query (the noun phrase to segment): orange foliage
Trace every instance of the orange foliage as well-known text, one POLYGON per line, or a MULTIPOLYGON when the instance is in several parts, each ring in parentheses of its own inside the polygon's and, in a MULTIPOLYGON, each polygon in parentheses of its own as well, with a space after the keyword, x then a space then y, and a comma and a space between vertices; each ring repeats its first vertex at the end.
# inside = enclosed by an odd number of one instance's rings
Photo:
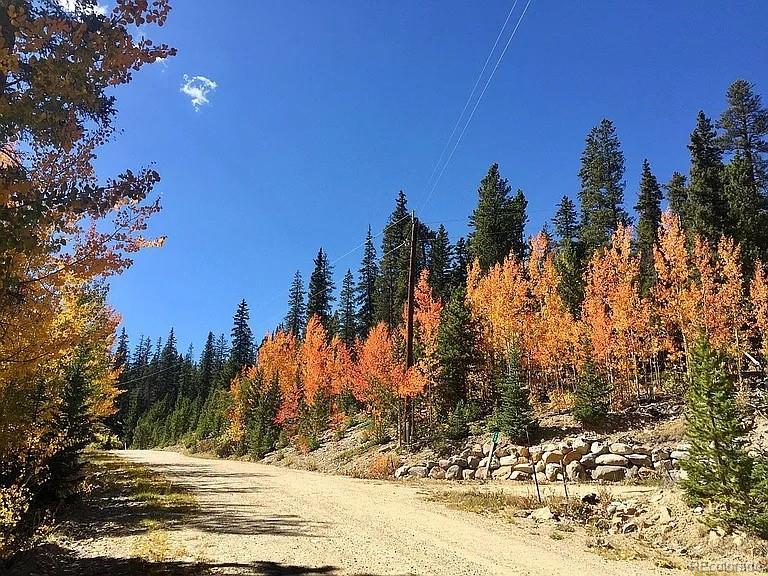
POLYGON ((768 358, 768 274, 763 263, 759 259, 756 263, 753 277, 750 286, 750 297, 754 312, 755 326, 756 331, 761 338, 762 346, 762 351, 764 358, 768 358))
POLYGON ((359 346, 357 363, 354 368, 353 393, 358 400, 367 404, 375 415, 381 415, 393 407, 395 399, 400 393, 406 375, 403 363, 397 356, 393 340, 388 328, 384 323, 380 323, 373 327, 365 341, 359 346))
POLYGON ((281 394, 282 402, 275 421, 280 424, 293 422, 298 414, 298 409, 302 398, 297 341, 293 334, 282 331, 278 331, 266 337, 259 350, 258 365, 262 372, 265 386, 277 381, 281 394))
POLYGON ((308 319, 304 340, 301 347, 301 361, 303 368, 304 401, 311 407, 317 398, 329 396, 331 391, 331 374, 329 364, 329 350, 327 342, 327 334, 318 317, 314 315, 308 319))

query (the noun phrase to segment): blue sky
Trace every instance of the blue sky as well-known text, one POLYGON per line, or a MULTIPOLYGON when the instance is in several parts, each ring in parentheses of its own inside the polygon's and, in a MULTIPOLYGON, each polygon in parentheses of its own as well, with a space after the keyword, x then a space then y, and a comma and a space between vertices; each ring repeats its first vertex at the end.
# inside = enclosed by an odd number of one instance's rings
MULTIPOLYGON (((258 337, 275 326, 284 316, 289 282, 297 268, 308 278, 314 256, 321 245, 334 260, 360 243, 370 222, 376 233, 385 223, 398 190, 403 189, 424 222, 445 222, 453 240, 466 233, 466 220, 474 205, 477 184, 494 160, 514 188, 523 188, 529 201, 530 234, 552 216, 554 203, 565 193, 575 197, 580 154, 587 131, 604 117, 614 120, 627 159, 627 207, 633 207, 641 161, 647 157, 660 180, 666 181, 674 170, 688 170, 687 140, 699 108, 716 117, 724 107, 724 90, 735 78, 747 78, 768 101, 768 2, 674 1, 639 2, 534 0, 438 187, 425 207, 428 179, 513 1, 463 2, 454 1, 318 2, 279 0, 226 3, 226 9, 204 0, 176 0, 166 27, 150 35, 178 48, 179 56, 141 71, 131 85, 118 92, 122 136, 102 151, 99 162, 104 175, 153 162, 160 173, 163 212, 152 220, 152 232, 169 236, 165 247, 138 254, 134 267, 112 282, 110 302, 122 314, 133 345, 140 334, 163 337, 173 325, 183 348, 193 342, 198 352, 208 330, 228 333, 237 302, 245 297, 251 308, 251 324, 258 337), (203 76, 217 84, 198 110, 181 88, 185 77, 203 76)), ((359 250, 336 263, 336 278, 359 266, 359 250)))

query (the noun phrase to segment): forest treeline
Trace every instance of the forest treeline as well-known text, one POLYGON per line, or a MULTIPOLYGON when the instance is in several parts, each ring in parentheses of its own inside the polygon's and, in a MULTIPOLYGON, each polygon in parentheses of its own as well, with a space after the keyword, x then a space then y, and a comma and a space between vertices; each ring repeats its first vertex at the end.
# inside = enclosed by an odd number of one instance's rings
POLYGON ((290 442, 311 451, 326 430, 342 430, 348 415, 362 410, 370 416, 373 436, 381 440, 394 431, 403 439, 424 442, 462 437, 470 420, 487 414, 493 425, 516 437, 531 429, 537 406, 571 410, 584 423, 598 425, 608 412, 661 393, 682 392, 688 385, 692 350, 701 333, 724 356, 729 377, 742 384, 746 371, 762 371, 768 354, 768 172, 768 114, 752 84, 738 79, 727 89, 725 109, 715 121, 701 111, 692 122, 689 168, 660 183, 647 160, 643 162, 633 214, 625 208, 625 160, 614 124, 605 118, 588 133, 581 159, 578 198, 562 197, 544 229, 526 239, 527 201, 492 164, 479 185, 467 237, 451 242, 443 224, 434 229, 410 214, 405 193, 399 192, 385 228, 375 236, 369 226, 358 270, 346 270, 337 293, 329 256, 320 248, 307 287, 299 271, 290 282, 286 320, 259 341, 251 333, 247 302, 238 305, 230 337, 208 333, 200 357, 178 352, 173 332, 162 342, 141 338, 131 353, 123 331, 116 355, 122 389, 119 434, 129 446, 148 447, 180 443, 225 454, 249 452, 257 456, 290 442), (415 364, 406 370, 404 320, 412 237, 416 243, 418 281, 415 292, 415 364))
POLYGON ((107 279, 130 266, 133 253, 162 243, 162 239, 145 237, 146 222, 160 207, 151 194, 160 177, 154 169, 134 167, 102 181, 93 166, 100 146, 114 138, 116 118, 115 89, 130 82, 133 75, 145 65, 174 55, 176 50, 136 35, 137 26, 149 31, 164 24, 170 8, 165 0, 151 2, 117 2, 109 12, 101 14, 94 0, 74 0, 64 3, 45 0, 6 0, 0 3, 0 564, 46 519, 76 478, 79 452, 99 435, 109 435, 103 423, 115 415, 120 371, 114 363, 113 343, 120 318, 106 303, 107 279))

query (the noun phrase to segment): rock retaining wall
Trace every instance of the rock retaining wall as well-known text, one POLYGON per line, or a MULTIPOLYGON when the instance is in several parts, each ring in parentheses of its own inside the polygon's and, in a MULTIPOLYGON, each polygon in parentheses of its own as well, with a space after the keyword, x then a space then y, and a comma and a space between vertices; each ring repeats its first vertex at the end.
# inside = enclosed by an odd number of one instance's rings
POLYGON ((651 446, 582 438, 573 438, 529 448, 524 446, 502 443, 494 448, 490 442, 471 444, 459 453, 438 461, 425 461, 403 465, 396 470, 395 478, 413 477, 454 480, 495 479, 530 481, 535 471, 538 479, 541 483, 562 481, 564 475, 571 482, 595 481, 616 482, 633 478, 665 477, 674 480, 684 477, 684 471, 680 469, 680 461, 688 456, 689 447, 684 444, 669 446, 651 446))

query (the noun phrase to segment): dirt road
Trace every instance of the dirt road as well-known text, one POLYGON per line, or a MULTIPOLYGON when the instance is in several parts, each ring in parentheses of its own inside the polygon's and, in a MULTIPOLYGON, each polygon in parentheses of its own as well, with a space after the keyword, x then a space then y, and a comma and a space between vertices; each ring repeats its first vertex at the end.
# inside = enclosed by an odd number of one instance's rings
POLYGON ((198 459, 164 451, 125 451, 116 453, 121 457, 150 466, 191 489, 199 501, 200 512, 170 533, 168 546, 183 549, 185 556, 204 560, 210 565, 232 568, 254 566, 291 566, 293 571, 274 571, 278 574, 428 575, 436 574, 473 575, 529 574, 533 575, 614 574, 625 576, 659 574, 649 563, 608 561, 588 551, 577 535, 569 535, 564 541, 550 538, 551 527, 542 525, 537 534, 513 524, 466 512, 455 511, 427 499, 429 488, 423 485, 361 480, 235 461, 198 459))

